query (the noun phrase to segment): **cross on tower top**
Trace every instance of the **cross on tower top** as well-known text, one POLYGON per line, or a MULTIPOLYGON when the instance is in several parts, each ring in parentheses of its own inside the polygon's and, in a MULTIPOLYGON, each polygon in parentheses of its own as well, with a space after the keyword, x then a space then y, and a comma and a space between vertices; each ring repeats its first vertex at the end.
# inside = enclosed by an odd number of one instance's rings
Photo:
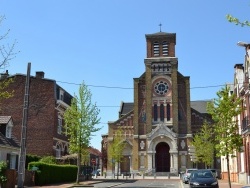
POLYGON ((160 28, 160 32, 161 32, 161 28, 162 24, 161 23, 159 24, 160 28))

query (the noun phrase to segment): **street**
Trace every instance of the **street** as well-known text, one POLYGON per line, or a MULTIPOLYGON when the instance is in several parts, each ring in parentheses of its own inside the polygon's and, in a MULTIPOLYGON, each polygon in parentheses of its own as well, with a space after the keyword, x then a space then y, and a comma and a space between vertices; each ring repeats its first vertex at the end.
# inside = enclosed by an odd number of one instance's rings
MULTIPOLYGON (((131 179, 109 180, 105 180, 100 182, 100 183, 93 184, 89 187, 104 188, 112 187, 119 188, 146 188, 144 187, 151 188, 167 188, 165 187, 174 188, 188 188, 189 186, 188 184, 184 184, 180 179, 165 179, 161 178, 163 179, 131 179)), ((228 188, 228 182, 225 180, 219 180, 219 187, 222 188, 228 188)), ((241 188, 244 186, 241 184, 237 184, 239 183, 232 182, 232 188, 241 188)))
POLYGON ((104 182, 97 184, 94 185, 94 187, 101 188, 107 187, 111 187, 122 188, 120 187, 127 188, 141 188, 145 187, 152 188, 163 188, 167 187, 172 188, 183 188, 182 186, 182 182, 179 181, 181 180, 171 179, 173 180, 165 179, 145 179, 143 180, 134 180, 116 181, 104 182))

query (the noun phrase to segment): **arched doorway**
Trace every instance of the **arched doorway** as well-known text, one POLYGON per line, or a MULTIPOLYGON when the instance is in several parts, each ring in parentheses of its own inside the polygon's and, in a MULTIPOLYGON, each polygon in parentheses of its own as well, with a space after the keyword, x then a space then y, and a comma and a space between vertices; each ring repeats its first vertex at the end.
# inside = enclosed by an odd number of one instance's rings
POLYGON ((170 172, 170 156, 169 152, 170 148, 168 144, 164 142, 159 142, 161 143, 157 144, 156 148, 155 161, 156 172, 170 172))

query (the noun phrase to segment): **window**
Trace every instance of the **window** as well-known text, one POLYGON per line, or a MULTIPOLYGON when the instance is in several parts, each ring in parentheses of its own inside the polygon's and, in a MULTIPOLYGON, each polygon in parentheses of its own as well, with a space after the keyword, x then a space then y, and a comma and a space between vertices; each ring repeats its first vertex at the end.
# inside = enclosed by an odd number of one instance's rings
POLYGON ((12 132, 12 126, 8 125, 6 127, 6 138, 11 138, 12 132))
POLYGON ((60 134, 62 133, 62 118, 59 114, 58 116, 58 122, 57 129, 57 133, 60 134))
POLYGON ((162 103, 160 106, 160 121, 164 121, 164 105, 162 103))
POLYGON ((154 56, 159 56, 159 43, 158 42, 154 42, 154 49, 153 47, 154 52, 153 50, 154 56))
POLYGON ((62 100, 63 102, 64 98, 64 91, 62 90, 60 90, 59 96, 59 100, 62 100))
POLYGON ((60 145, 57 145, 56 148, 56 156, 57 160, 59 158, 61 158, 61 149, 60 145))
POLYGON ((16 169, 16 163, 17 155, 10 155, 10 169, 16 169))
POLYGON ((162 50, 163 56, 168 56, 169 52, 169 46, 167 42, 165 40, 162 44, 162 48, 163 52, 162 50))
POLYGON ((167 121, 170 121, 170 104, 167 104, 167 121))
POLYGON ((157 121, 158 116, 158 112, 157 109, 158 111, 157 105, 156 103, 154 106, 154 121, 157 121))

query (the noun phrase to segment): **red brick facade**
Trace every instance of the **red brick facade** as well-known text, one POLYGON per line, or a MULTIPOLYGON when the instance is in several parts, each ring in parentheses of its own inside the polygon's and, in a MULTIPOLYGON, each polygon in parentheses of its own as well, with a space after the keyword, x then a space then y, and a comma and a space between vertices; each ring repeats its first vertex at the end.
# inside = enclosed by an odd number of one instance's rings
MULTIPOLYGON (((33 154, 41 156, 49 155, 56 156, 56 148, 61 150, 61 155, 67 154, 68 147, 67 137, 62 134, 64 133, 58 134, 57 130, 58 126, 58 114, 60 114, 60 110, 64 110, 70 103, 72 96, 64 90, 58 86, 54 80, 47 79, 43 78, 44 74, 43 72, 37 72, 37 76, 33 77, 31 75, 30 82, 29 104, 28 113, 27 128, 26 149, 27 147, 26 154, 33 154), (59 100, 60 90, 63 96, 62 100, 59 100), (61 109, 62 105, 58 108, 60 103, 65 105, 61 109)), ((26 79, 26 75, 17 74, 17 75, 12 76, 14 82, 10 84, 8 88, 9 91, 14 91, 14 96, 1 102, 1 108, 0 115, 9 115, 13 117, 14 124, 16 125, 13 130, 13 134, 19 141, 21 138, 21 131, 23 115, 24 97, 26 79)))

